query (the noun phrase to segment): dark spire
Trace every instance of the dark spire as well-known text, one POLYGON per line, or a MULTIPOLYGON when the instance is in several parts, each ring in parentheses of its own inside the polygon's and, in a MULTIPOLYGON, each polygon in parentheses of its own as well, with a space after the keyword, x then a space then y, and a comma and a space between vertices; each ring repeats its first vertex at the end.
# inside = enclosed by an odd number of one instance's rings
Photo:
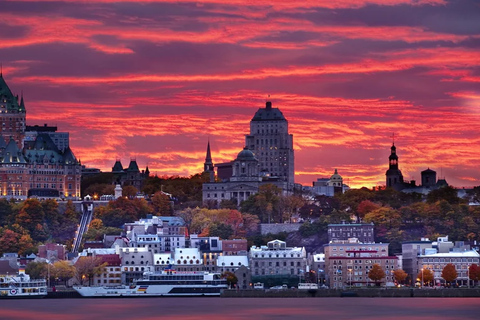
POLYGON ((209 140, 208 139, 207 147, 206 156, 204 164, 204 174, 205 172, 209 173, 210 177, 210 182, 214 182, 214 167, 211 155, 210 146, 209 140))
POLYGON ((209 141, 208 139, 207 148, 207 149, 205 161, 207 164, 207 162, 210 163, 212 162, 211 153, 209 141))

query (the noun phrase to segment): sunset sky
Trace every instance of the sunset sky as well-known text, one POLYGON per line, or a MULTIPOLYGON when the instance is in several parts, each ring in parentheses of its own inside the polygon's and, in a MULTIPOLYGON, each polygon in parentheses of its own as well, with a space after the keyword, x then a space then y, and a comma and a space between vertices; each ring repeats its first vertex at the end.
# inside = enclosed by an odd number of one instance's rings
POLYGON ((233 160, 243 147, 250 120, 269 95, 274 107, 279 107, 289 122, 289 129, 294 137, 296 182, 309 185, 318 178, 331 176, 336 167, 350 187, 384 185, 393 132, 401 169, 405 178, 420 181, 420 171, 430 168, 454 187, 480 186, 480 1, 414 0, 285 0, 123 1, 119 0, 11 1, 0 0, 0 60, 6 82, 15 94, 24 94, 28 125, 55 125, 60 132, 69 131, 72 150, 85 166, 110 171, 117 158, 126 166, 134 157, 142 170, 147 166, 153 174, 188 176, 202 171, 208 138, 211 144, 214 164, 233 160))

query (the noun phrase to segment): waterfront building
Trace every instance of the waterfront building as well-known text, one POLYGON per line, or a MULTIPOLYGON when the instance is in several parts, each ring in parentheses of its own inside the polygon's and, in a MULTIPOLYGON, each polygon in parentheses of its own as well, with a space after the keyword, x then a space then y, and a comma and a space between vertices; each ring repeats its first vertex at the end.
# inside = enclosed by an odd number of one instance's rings
POLYGON ((388 255, 388 243, 361 243, 355 237, 348 240, 336 240, 324 245, 326 276, 326 281, 330 288, 343 288, 349 286, 359 287, 373 285, 375 284, 367 277, 374 264, 378 264, 384 271, 386 276, 380 283, 384 285, 394 282, 393 277, 393 271, 398 268, 397 257, 388 255))
POLYGON ((438 253, 434 247, 429 249, 426 249, 424 254, 418 256, 418 271, 417 275, 427 269, 431 270, 434 275, 434 285, 445 284, 445 281, 442 277, 443 268, 449 263, 454 265, 458 275, 455 283, 462 285, 468 285, 469 277, 469 267, 473 264, 479 265, 480 257, 479 253, 474 250, 462 251, 453 251, 445 253, 438 253))
POLYGON ((424 269, 429 269, 434 272, 435 284, 445 283, 441 276, 442 271, 446 264, 451 263, 455 265, 458 275, 458 279, 462 284, 467 284, 467 271, 469 266, 474 263, 479 264, 479 255, 475 250, 471 250, 470 246, 463 241, 452 242, 448 240, 448 236, 443 237, 438 237, 436 241, 431 241, 427 238, 422 238, 421 241, 411 241, 402 243, 402 255, 404 271, 409 274, 410 284, 413 285, 417 282, 417 275, 424 269))
POLYGON ((218 237, 201 237, 193 233, 190 237, 190 248, 197 248, 202 256, 203 266, 204 271, 212 271, 216 270, 217 257, 223 255, 222 246, 222 240, 218 237))
POLYGON ((268 242, 266 246, 252 246, 249 253, 250 265, 252 276, 270 276, 281 275, 296 276, 300 278, 304 277, 307 268, 307 255, 304 247, 287 247, 286 242, 278 240, 275 240, 268 242))
POLYGON ((203 271, 203 261, 200 250, 197 248, 175 248, 172 259, 174 263, 173 265, 175 270, 182 272, 189 271, 203 271))
POLYGON ((317 254, 309 254, 308 259, 308 265, 310 266, 310 270, 314 272, 315 273, 316 281, 319 285, 327 285, 326 282, 326 275, 325 254, 323 253, 319 253, 317 254))

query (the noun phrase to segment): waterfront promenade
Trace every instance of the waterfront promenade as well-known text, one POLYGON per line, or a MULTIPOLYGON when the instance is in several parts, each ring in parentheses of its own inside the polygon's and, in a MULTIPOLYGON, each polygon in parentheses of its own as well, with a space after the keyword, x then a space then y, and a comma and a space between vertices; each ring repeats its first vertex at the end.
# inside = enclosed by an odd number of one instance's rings
POLYGON ((68 319, 76 320, 91 319, 111 320, 134 319, 150 320, 157 319, 185 319, 190 320, 203 319, 214 320, 227 319, 231 320, 250 319, 365 319, 374 320, 379 319, 438 320, 461 319, 477 319, 480 312, 480 298, 323 298, 264 298, 260 299, 250 298, 204 298, 200 297, 188 298, 171 298, 167 298, 103 299, 98 298, 86 299, 0 300, 0 319, 20 320, 27 319, 47 319, 51 320, 68 319))

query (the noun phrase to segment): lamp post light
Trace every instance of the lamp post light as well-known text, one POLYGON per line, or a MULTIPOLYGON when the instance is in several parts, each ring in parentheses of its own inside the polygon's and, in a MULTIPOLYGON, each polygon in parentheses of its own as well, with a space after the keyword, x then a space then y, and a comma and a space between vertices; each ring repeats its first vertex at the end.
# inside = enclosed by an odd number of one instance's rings
POLYGON ((421 284, 421 288, 423 288, 424 281, 424 277, 423 274, 424 270, 422 267, 421 271, 422 275, 421 284))
POLYGON ((469 271, 469 267, 467 264, 467 287, 470 288, 470 284, 469 271))

